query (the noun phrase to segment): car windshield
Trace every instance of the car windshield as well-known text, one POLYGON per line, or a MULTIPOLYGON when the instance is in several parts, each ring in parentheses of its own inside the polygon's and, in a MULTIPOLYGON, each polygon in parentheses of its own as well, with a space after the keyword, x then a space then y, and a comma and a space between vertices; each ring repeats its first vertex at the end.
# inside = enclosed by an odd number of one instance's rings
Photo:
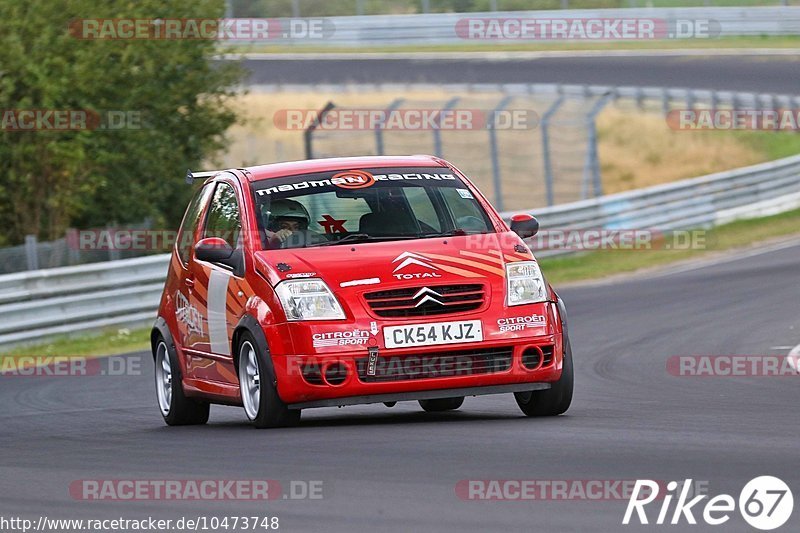
POLYGON ((365 169, 318 173, 271 179, 254 182, 253 191, 265 248, 294 248, 324 246, 362 242, 417 239, 449 235, 462 235, 493 232, 493 227, 486 213, 462 179, 447 168, 439 167, 365 169))

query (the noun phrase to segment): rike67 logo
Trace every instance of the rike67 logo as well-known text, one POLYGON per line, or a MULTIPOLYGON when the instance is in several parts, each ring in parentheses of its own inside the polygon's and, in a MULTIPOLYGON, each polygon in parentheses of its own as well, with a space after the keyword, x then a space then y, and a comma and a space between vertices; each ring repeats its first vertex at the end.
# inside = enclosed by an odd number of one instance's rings
POLYGON ((787 484, 778 478, 770 476, 760 476, 749 481, 740 492, 737 502, 732 495, 722 494, 713 497, 701 504, 709 496, 705 494, 695 496, 690 499, 691 480, 687 480, 683 483, 672 481, 667 484, 665 492, 660 491, 661 485, 653 480, 637 480, 630 498, 622 523, 626 525, 637 522, 644 525, 652 523, 660 525, 669 524, 697 524, 697 517, 709 525, 722 525, 729 521, 737 508, 742 517, 750 526, 764 531, 777 529, 786 523, 792 515, 793 507, 793 495, 787 484), (660 499, 660 507, 653 523, 652 510, 649 516, 645 507, 660 499), (672 509, 672 501, 676 503, 672 509))

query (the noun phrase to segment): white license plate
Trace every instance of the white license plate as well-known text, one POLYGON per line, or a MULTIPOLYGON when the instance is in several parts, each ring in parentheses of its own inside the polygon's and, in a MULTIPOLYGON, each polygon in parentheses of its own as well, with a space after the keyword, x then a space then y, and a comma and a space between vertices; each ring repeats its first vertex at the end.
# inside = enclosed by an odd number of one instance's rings
POLYGON ((480 320, 465 321, 397 326, 389 326, 383 328, 385 348, 396 348, 418 346, 426 346, 473 342, 478 342, 483 340, 482 324, 480 320))

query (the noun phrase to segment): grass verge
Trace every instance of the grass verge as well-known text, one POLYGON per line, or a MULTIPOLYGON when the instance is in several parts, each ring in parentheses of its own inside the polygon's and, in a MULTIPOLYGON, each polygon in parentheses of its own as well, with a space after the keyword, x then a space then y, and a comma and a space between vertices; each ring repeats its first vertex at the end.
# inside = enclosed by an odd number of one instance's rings
POLYGON ((451 52, 467 53, 474 52, 509 52, 592 51, 649 50, 704 50, 727 49, 787 49, 800 48, 800 36, 741 36, 706 39, 615 41, 560 41, 552 42, 522 41, 504 43, 492 42, 468 42, 445 45, 414 45, 390 47, 352 47, 315 45, 285 46, 262 44, 247 46, 234 46, 221 50, 226 53, 379 53, 451 52))
POLYGON ((87 357, 113 355, 145 350, 149 349, 149 340, 150 328, 140 328, 136 329, 120 329, 108 330, 94 334, 57 337, 45 343, 28 345, 10 349, 0 353, 0 357, 9 357, 14 358, 26 356, 64 356, 87 357))
POLYGON ((705 242, 704 246, 690 249, 616 250, 604 250, 561 257, 542 258, 540 262, 548 280, 555 286, 562 283, 601 278, 616 274, 627 273, 689 259, 699 258, 718 252, 751 246, 755 243, 774 238, 798 234, 800 226, 800 209, 772 216, 733 222, 702 232, 705 242))

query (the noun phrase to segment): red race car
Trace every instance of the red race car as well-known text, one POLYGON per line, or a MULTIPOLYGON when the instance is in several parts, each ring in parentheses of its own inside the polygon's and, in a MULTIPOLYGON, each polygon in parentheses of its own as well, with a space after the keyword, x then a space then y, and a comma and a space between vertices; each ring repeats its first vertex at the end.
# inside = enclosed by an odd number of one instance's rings
POLYGON ((520 408, 529 417, 564 414, 572 401, 573 371, 564 304, 546 281, 523 238, 535 235, 539 224, 530 214, 513 216, 510 229, 475 186, 451 163, 431 156, 322 159, 191 174, 187 178, 208 178, 190 202, 177 239, 152 336, 158 404, 167 425, 206 423, 211 403, 241 406, 257 428, 296 424, 304 408, 417 400, 426 412, 460 408, 465 396, 513 392, 520 408))

